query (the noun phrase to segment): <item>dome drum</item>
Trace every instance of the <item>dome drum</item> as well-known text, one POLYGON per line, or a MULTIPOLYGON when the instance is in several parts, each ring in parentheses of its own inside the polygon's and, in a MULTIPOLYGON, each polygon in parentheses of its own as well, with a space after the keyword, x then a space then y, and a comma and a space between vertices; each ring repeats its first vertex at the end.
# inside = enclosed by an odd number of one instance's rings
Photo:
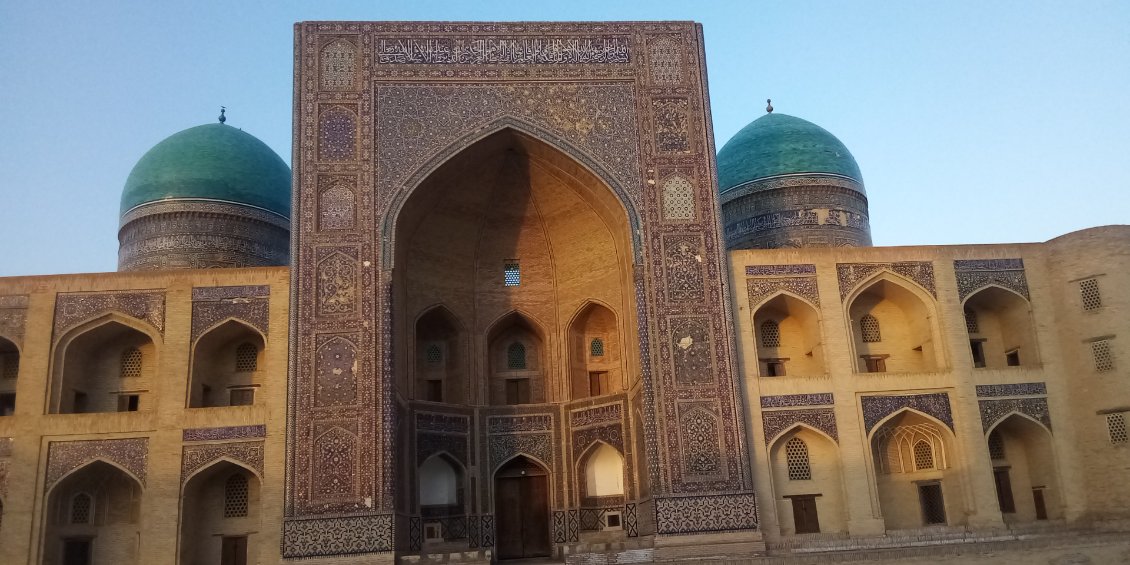
POLYGON ((797 175, 756 181, 722 195, 722 221, 727 249, 764 249, 794 247, 821 247, 872 246, 868 217, 867 200, 854 180, 824 175, 797 175))

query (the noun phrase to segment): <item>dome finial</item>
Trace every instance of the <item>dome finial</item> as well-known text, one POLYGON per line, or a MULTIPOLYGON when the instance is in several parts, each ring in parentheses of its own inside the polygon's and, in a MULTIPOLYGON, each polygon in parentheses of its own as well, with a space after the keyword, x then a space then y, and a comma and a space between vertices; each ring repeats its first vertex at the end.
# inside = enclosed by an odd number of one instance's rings
POLYGON ((771 114, 772 113, 774 109, 772 105, 771 104, 771 99, 767 99, 767 106, 766 111, 771 114))
POLYGON ((226 108, 225 106, 221 106, 221 113, 219 117, 218 118, 219 123, 223 124, 226 122, 226 118, 225 114, 226 108))

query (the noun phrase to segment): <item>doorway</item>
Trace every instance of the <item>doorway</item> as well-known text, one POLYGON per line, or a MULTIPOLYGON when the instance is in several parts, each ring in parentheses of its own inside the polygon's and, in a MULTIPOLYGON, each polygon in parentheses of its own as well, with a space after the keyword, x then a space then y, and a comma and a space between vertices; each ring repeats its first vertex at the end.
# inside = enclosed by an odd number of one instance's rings
POLYGON ((820 528, 816 502, 816 495, 796 495, 785 497, 791 499, 794 522, 794 532, 797 534, 816 533, 820 533, 820 528))
POLYGON ((1002 513, 1016 513, 1016 507, 1013 495, 1010 475, 1008 467, 998 467, 993 470, 994 480, 998 501, 999 508, 1002 513))
POLYGON ((66 539, 64 542, 63 561, 64 565, 91 565, 91 539, 66 539))
POLYGON ((543 467, 524 457, 518 457, 499 469, 495 475, 495 506, 497 533, 496 544, 498 559, 514 559, 551 556, 551 550, 549 530, 548 473, 543 467))
POLYGON ((936 483, 919 484, 918 488, 923 520, 926 525, 942 525, 946 524, 946 516, 943 496, 940 483, 936 483))

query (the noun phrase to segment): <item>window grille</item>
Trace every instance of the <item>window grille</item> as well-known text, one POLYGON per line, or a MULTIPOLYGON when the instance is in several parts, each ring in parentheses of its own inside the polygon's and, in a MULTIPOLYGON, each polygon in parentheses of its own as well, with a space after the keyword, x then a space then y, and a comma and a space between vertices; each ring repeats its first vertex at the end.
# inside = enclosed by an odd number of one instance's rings
POLYGON ((235 372, 253 372, 257 370, 258 349, 253 343, 242 343, 236 348, 235 357, 235 372))
POLYGON ((0 364, 2 364, 2 372, 0 372, 0 377, 7 379, 14 379, 18 377, 19 363, 19 358, 18 354, 12 353, 0 355, 0 364))
POLYGON ((863 343, 875 343, 881 341, 881 335, 879 322, 875 316, 868 314, 862 317, 860 321, 860 325, 863 343))
POLYGON ((428 364, 435 365, 441 363, 443 360, 442 349, 436 344, 429 344, 425 350, 425 360, 428 364))
POLYGON ((988 437, 988 447, 990 458, 994 460, 1002 460, 1006 459, 1004 442, 1003 438, 997 430, 993 430, 988 437))
POLYGON ((1108 431, 1110 436, 1110 440, 1112 444, 1123 444, 1129 441, 1125 417, 1125 413, 1114 413, 1107 415, 1108 431))
POLYGON ((967 331, 970 334, 975 334, 979 333, 979 323, 977 313, 972 310, 965 310, 964 314, 967 331))
POLYGON ((122 352, 121 357, 120 375, 122 378, 133 377, 140 377, 142 370, 142 352, 137 348, 131 347, 122 352))
POLYGON ((590 343, 590 355, 594 357, 599 357, 604 356, 604 341, 600 338, 593 338, 590 343))
POLYGON ((799 438, 791 438, 785 445, 786 458, 789 480, 811 480, 811 470, 808 450, 804 441, 799 438))
POLYGON ((695 216, 694 189, 690 181, 680 176, 672 176, 663 183, 663 215, 666 220, 693 220, 695 216))
POLYGON ((1114 366, 1112 353, 1109 340, 1097 340, 1090 343, 1093 358, 1094 366, 1096 372, 1107 372, 1113 370, 1114 366))
POLYGON ((914 444, 913 451, 915 466, 915 470, 926 470, 935 468, 933 452, 932 446, 926 440, 920 440, 914 444))
POLYGON ((1097 279, 1091 278, 1079 282, 1080 291, 1082 302, 1082 306, 1085 311, 1091 311, 1102 307, 1102 301, 1097 279))
POLYGON ((224 518, 245 517, 248 515, 248 498, 249 487, 247 477, 242 474, 237 473, 230 476, 227 480, 225 486, 224 518))
POLYGON ((89 494, 83 493, 78 493, 72 499, 70 517, 70 523, 75 524, 89 524, 91 521, 93 500, 89 494))
POLYGON ((519 286, 521 278, 519 262, 516 260, 509 260, 504 265, 504 286, 519 286))
POLYGON ((780 332, 778 322, 771 320, 767 320, 760 325, 761 335, 761 341, 762 347, 769 348, 775 348, 780 347, 780 332))
POLYGON ((507 369, 524 369, 527 367, 526 352, 526 347, 521 343, 515 342, 510 344, 507 350, 507 369))

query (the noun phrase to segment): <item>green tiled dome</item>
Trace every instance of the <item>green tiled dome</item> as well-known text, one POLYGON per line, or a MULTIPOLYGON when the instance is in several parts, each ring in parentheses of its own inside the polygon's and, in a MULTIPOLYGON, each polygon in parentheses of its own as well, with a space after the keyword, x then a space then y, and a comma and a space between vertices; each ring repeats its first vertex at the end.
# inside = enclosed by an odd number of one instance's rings
POLYGON ((208 199, 244 204, 265 209, 289 218, 291 205, 291 171, 284 161, 268 146, 253 136, 236 128, 216 123, 189 128, 166 138, 151 149, 139 160, 128 177, 121 199, 121 214, 141 204, 162 200, 183 198, 208 199))
POLYGON ((726 143, 717 156, 719 190, 723 192, 755 180, 782 175, 813 173, 833 174, 848 177, 862 184, 862 178, 858 165, 844 144, 826 130, 808 121, 779 113, 769 113, 748 124, 726 143))

